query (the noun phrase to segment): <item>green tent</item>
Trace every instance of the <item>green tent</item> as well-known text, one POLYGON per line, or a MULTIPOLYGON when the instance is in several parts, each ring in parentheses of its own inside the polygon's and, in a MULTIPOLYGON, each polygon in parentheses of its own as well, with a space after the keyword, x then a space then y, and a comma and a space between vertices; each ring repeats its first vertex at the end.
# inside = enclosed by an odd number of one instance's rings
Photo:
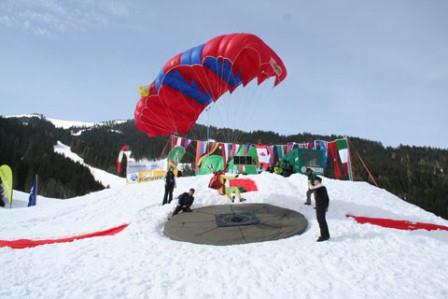
POLYGON ((181 160, 185 154, 186 150, 181 146, 176 146, 168 153, 167 160, 168 160, 167 167, 172 167, 175 169, 177 169, 177 167, 181 160))
POLYGON ((296 148, 296 149, 291 150, 288 154, 284 156, 281 162, 281 165, 284 169, 286 161, 293 166, 293 173, 301 173, 306 174, 306 168, 311 168, 316 173, 321 175, 324 173, 323 160, 323 151, 321 150, 296 148))
POLYGON ((256 174, 257 174, 258 164, 258 157, 256 148, 252 144, 248 149, 246 154, 245 151, 246 146, 240 146, 238 151, 233 158, 228 164, 228 172, 233 173, 256 174), (245 158, 250 156, 250 163, 247 163, 248 159, 245 158))
POLYGON ((223 170, 224 170, 224 162, 222 156, 218 155, 210 155, 202 160, 199 170, 197 174, 200 175, 210 174, 216 171, 223 170))

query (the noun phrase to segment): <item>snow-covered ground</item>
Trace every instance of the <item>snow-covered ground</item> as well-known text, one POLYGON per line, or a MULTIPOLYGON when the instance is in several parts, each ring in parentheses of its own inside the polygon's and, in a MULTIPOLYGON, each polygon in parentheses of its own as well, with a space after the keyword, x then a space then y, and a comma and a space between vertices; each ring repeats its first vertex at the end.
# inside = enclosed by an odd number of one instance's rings
MULTIPOLYGON (((0 248, 0 274, 3 280, 0 289, 0 298, 389 298, 448 298, 448 232, 402 231, 367 225, 361 225, 345 217, 346 213, 430 222, 447 225, 448 222, 401 200, 386 191, 361 182, 348 182, 325 179, 331 198, 328 220, 332 238, 329 242, 316 243, 319 232, 313 207, 303 205, 306 188, 306 177, 298 174, 286 179, 272 174, 252 176, 260 191, 246 194, 247 202, 272 204, 296 210, 305 215, 309 221, 309 227, 304 234, 277 241, 230 246, 208 246, 173 241, 163 236, 163 227, 175 204, 162 206, 163 181, 134 185, 121 184, 102 191, 67 200, 38 197, 37 206, 25 209, 28 194, 15 192, 16 205, 24 208, 0 209, 0 239, 12 240, 22 238, 43 239, 76 235, 105 229, 129 222, 129 227, 115 236, 80 240, 71 243, 55 244, 20 250, 0 248)), ((197 189, 194 207, 226 203, 226 199, 207 187, 210 176, 178 178, 176 195, 192 187, 197 189)))

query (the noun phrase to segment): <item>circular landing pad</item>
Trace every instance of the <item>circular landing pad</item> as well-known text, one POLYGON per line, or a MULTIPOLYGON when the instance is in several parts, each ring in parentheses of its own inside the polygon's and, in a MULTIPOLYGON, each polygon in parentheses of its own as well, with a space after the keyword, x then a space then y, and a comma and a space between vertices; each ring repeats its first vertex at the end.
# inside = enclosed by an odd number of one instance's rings
POLYGON ((295 211, 267 204, 240 204, 236 205, 221 205, 209 206, 196 209, 189 213, 181 213, 171 218, 166 224, 164 228, 164 234, 174 240, 182 241, 200 244, 217 245, 224 245, 241 244, 274 240, 285 238, 302 233, 306 230, 308 222, 303 215, 295 211))

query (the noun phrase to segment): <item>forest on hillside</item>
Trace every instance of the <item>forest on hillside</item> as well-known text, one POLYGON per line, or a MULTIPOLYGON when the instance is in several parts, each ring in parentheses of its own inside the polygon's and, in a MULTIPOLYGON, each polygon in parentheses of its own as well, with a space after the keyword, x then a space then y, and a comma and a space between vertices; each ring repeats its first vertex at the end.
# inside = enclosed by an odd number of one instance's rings
MULTIPOLYGON (((21 119, 0 119, 0 162, 12 165, 15 170, 16 189, 29 190, 32 174, 37 170, 44 180, 43 195, 65 198, 82 194, 102 188, 81 165, 75 166, 73 162, 54 153, 52 149, 57 140, 69 145, 73 151, 82 157, 86 163, 112 173, 116 173, 116 159, 121 146, 128 144, 135 159, 160 159, 169 152, 170 139, 162 137, 150 138, 135 128, 133 120, 122 123, 108 122, 100 126, 85 128, 57 129, 51 123, 39 118, 21 119), (67 182, 62 179, 72 176, 71 181, 67 182), (73 177, 73 173, 80 174, 73 177)), ((448 174, 448 150, 435 148, 410 146, 386 147, 379 142, 350 136, 350 147, 355 180, 366 181, 388 190, 405 200, 443 217, 448 219, 448 174), (361 162, 360 157, 373 176, 370 176, 361 162)), ((186 137, 199 140, 205 140, 209 137, 217 141, 264 144, 284 144, 288 142, 300 143, 318 139, 330 141, 343 136, 332 135, 328 136, 304 133, 287 136, 268 131, 257 131, 247 132, 236 130, 196 125, 186 137)), ((194 162, 194 142, 187 150, 184 162, 194 162)), ((328 177, 333 177, 333 169, 330 162, 325 174, 328 177)))

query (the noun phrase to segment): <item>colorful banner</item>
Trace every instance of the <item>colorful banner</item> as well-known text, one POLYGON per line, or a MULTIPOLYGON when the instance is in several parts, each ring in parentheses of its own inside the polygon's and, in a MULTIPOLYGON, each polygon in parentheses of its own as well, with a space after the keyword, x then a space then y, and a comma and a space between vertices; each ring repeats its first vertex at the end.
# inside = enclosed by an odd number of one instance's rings
POLYGON ((146 162, 142 161, 138 162, 130 160, 127 165, 127 170, 126 177, 128 183, 139 183, 144 182, 151 181, 163 178, 166 174, 166 163, 161 164, 163 163, 147 161, 146 162))

